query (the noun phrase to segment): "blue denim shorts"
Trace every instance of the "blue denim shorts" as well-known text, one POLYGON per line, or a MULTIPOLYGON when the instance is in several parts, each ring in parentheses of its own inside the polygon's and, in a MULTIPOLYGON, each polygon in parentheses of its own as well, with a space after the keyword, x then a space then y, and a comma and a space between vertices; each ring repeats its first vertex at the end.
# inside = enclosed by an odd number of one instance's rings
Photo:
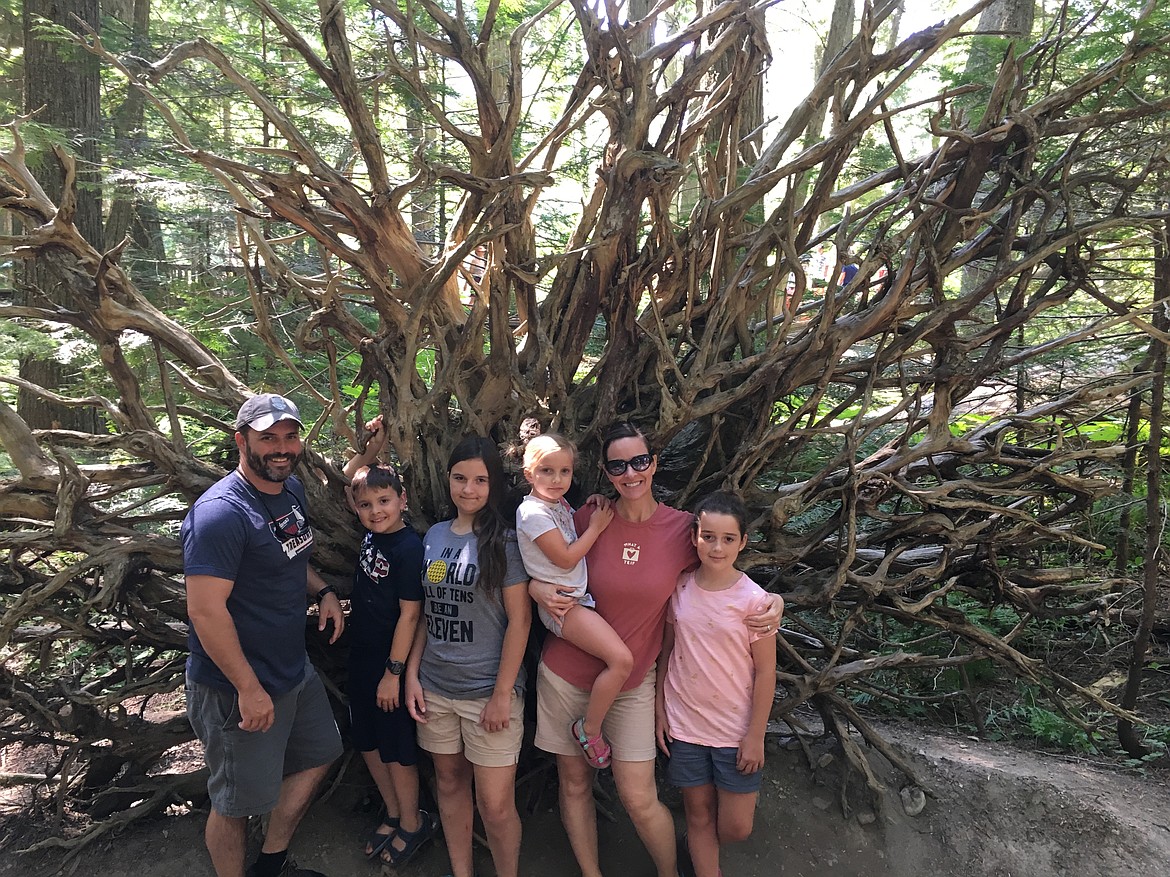
POLYGON ((712 784, 718 789, 729 792, 750 794, 760 791, 763 770, 748 774, 741 773, 736 767, 738 747, 712 747, 676 740, 670 743, 670 757, 667 764, 667 781, 677 787, 693 787, 712 784))
POLYGON ((273 698, 275 713, 274 725, 266 732, 249 732, 238 728, 241 718, 236 690, 222 689, 186 680, 187 716, 203 746, 209 772, 208 789, 212 807, 221 815, 234 818, 268 813, 276 806, 284 777, 330 763, 342 754, 341 738, 323 684, 312 665, 308 665, 305 679, 291 691, 273 698))

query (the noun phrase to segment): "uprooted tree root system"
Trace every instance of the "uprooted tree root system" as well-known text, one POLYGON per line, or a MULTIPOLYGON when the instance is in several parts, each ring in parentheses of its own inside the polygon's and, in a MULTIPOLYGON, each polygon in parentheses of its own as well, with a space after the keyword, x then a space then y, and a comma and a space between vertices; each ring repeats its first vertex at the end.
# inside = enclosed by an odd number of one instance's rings
MULTIPOLYGON (((852 781, 877 803, 883 794, 872 752, 913 780, 919 771, 858 709, 864 700, 950 717, 979 731, 1010 702, 988 702, 988 684, 1019 678, 1032 702, 1094 746, 1123 724, 1158 718, 1147 693, 1122 710, 1120 693, 1078 667, 1076 643, 1137 682, 1160 671, 1146 664, 1146 633, 1165 634, 1166 608, 1156 604, 1161 395, 1167 292, 1165 138, 1170 102, 1165 96, 1166 4, 1147 4, 1110 25, 1075 20, 1066 6, 1032 45, 1000 41, 968 78, 914 97, 908 80, 964 40, 987 2, 903 39, 889 31, 893 2, 868 3, 856 30, 786 121, 767 129, 757 73, 771 62, 762 5, 730 0, 691 20, 662 2, 634 23, 612 20, 594 3, 551 4, 523 25, 492 13, 475 27, 425 0, 409 15, 396 3, 370 2, 372 27, 346 19, 347 5, 323 0, 310 38, 268 0, 255 0, 255 14, 281 44, 274 82, 310 81, 344 119, 345 133, 320 146, 310 134, 329 120, 272 98, 229 54, 203 38, 120 57, 94 33, 76 39, 118 73, 183 155, 230 200, 235 287, 206 311, 209 320, 228 312, 260 346, 264 381, 303 399, 313 448, 304 469, 320 566, 344 591, 357 536, 342 496, 341 445, 361 443, 353 424, 381 411, 420 525, 441 514, 446 488, 441 462, 461 435, 475 430, 508 444, 531 416, 580 440, 583 473, 594 469, 598 433, 617 415, 637 418, 660 452, 657 481, 679 507, 721 484, 743 490, 755 515, 746 566, 788 600, 791 635, 781 639, 779 720, 809 707, 839 739, 852 781), (558 116, 539 132, 523 129, 521 85, 553 17, 582 51, 566 78, 558 116), (220 143, 187 118, 183 88, 222 92, 275 138, 261 150, 220 143), (445 139, 451 162, 420 146, 392 167, 381 113, 388 79, 445 139), (438 186, 457 204, 441 246, 426 251, 412 233, 409 208, 438 186), (566 208, 545 199, 555 178, 581 181, 569 231, 545 252, 535 231, 566 208), (459 69, 474 97, 459 115, 436 102, 430 76, 438 62, 459 69), (1144 486, 1150 548, 1144 588, 1131 578, 1144 486), (840 257, 827 283, 815 284, 802 257, 833 243, 840 257), (566 147, 596 124, 600 144, 584 177, 566 147), (830 119, 826 134, 800 143, 814 115, 830 119), (851 280, 836 282, 846 254, 858 266, 851 280), (328 158, 336 142, 352 144, 341 164, 328 158)), ((92 391, 76 396, 9 375, 0 380, 57 406, 95 410, 106 427, 100 435, 31 424, 0 399, 0 437, 14 469, 0 487, 0 744, 51 752, 39 779, 58 814, 74 808, 96 822, 131 819, 195 797, 190 776, 166 769, 168 754, 192 738, 184 716, 152 708, 181 688, 185 616, 177 525, 190 503, 230 466, 231 416, 251 389, 215 326, 173 318, 183 295, 143 289, 129 268, 130 241, 98 249, 75 226, 78 162, 59 146, 43 159, 61 171, 60 196, 50 196, 33 173, 21 118, 0 153, 0 207, 14 218, 13 257, 57 272, 59 297, 34 291, 0 315, 34 332, 65 331, 92 350, 92 391)), ((335 669, 340 657, 314 643, 314 659, 335 669)))

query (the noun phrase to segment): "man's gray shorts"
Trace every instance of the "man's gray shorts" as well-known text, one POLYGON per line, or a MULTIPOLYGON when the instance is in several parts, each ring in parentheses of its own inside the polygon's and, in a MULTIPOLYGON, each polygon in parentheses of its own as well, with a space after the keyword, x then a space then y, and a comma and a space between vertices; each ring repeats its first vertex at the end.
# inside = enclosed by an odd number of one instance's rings
POLYGON ((309 663, 305 679, 292 691, 274 698, 275 719, 272 727, 264 732, 246 732, 238 727, 241 720, 237 692, 186 681, 187 715, 203 747, 209 771, 208 789, 212 807, 222 816, 239 817, 264 814, 271 811, 277 803, 284 777, 333 762, 342 754, 341 739, 324 687, 313 666, 309 663))

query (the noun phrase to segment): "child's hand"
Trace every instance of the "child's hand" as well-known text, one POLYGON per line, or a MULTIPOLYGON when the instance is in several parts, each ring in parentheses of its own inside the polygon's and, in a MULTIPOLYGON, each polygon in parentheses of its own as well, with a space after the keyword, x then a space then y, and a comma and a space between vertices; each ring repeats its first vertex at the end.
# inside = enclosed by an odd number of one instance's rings
POLYGON ((393 711, 400 706, 400 697, 402 686, 402 676, 396 676, 387 672, 380 681, 376 693, 376 702, 378 707, 384 711, 393 711))
POLYGON ((387 441, 388 434, 385 428, 383 415, 379 414, 364 424, 364 430, 370 434, 366 440, 366 447, 364 453, 372 453, 376 456, 384 447, 387 441))
POLYGON ((409 715, 419 724, 427 724, 425 700, 421 684, 416 675, 412 676, 409 672, 404 682, 405 686, 405 700, 409 715))
POLYGON ((595 493, 590 495, 586 500, 582 507, 591 505, 599 509, 610 509, 613 505, 613 501, 609 498, 600 494, 595 493))
POLYGON ((669 724, 666 715, 664 705, 656 702, 655 711, 655 731, 658 748, 669 757, 670 753, 669 748, 669 743, 673 741, 669 728, 669 724))
POLYGON ((587 529, 599 533, 603 531, 607 527, 614 517, 614 508, 612 504, 607 504, 606 507, 598 506, 594 511, 591 516, 587 529))
POLYGON ((479 723, 488 733, 492 733, 507 729, 510 723, 511 702, 514 692, 510 690, 503 694, 493 693, 481 713, 479 723))
POLYGON ((738 771, 744 774, 751 774, 760 771, 764 763, 764 741, 762 736, 757 737, 750 735, 741 740, 737 754, 736 767, 738 771))
POLYGON ((334 644, 343 632, 345 625, 345 617, 344 612, 338 599, 336 593, 331 592, 324 597, 319 606, 319 620, 318 627, 319 631, 324 632, 331 621, 333 625, 333 630, 328 640, 329 644, 334 644))

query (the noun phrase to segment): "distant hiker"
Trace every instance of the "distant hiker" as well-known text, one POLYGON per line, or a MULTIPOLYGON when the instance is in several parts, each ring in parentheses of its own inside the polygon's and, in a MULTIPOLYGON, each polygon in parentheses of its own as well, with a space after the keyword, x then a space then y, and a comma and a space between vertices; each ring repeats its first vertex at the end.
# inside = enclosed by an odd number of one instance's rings
POLYGON ((292 473, 303 453, 300 413, 292 402, 276 394, 253 395, 239 408, 234 439, 240 454, 239 467, 216 483, 194 503, 181 529, 190 631, 186 689, 188 716, 204 748, 211 806, 204 837, 218 877, 237 877, 244 872, 247 817, 270 812, 269 826, 258 858, 247 870, 248 877, 322 877, 319 872, 297 868, 286 854, 291 838, 329 766, 342 752, 341 739, 322 682, 307 657, 305 646, 306 600, 313 597, 320 607, 320 631, 333 624, 331 643, 341 634, 345 620, 336 594, 309 565, 314 539, 307 518, 304 488, 292 473))
POLYGON ((667 780, 682 790, 687 828, 687 842, 696 877, 720 877, 719 848, 728 843, 745 840, 751 835, 764 761, 764 736, 776 689, 776 629, 752 632, 745 623, 748 616, 767 609, 770 595, 734 566, 747 541, 745 505, 735 494, 718 491, 697 505, 691 534, 701 566, 681 576, 668 610, 657 690, 656 717, 658 747, 669 756, 667 780))

